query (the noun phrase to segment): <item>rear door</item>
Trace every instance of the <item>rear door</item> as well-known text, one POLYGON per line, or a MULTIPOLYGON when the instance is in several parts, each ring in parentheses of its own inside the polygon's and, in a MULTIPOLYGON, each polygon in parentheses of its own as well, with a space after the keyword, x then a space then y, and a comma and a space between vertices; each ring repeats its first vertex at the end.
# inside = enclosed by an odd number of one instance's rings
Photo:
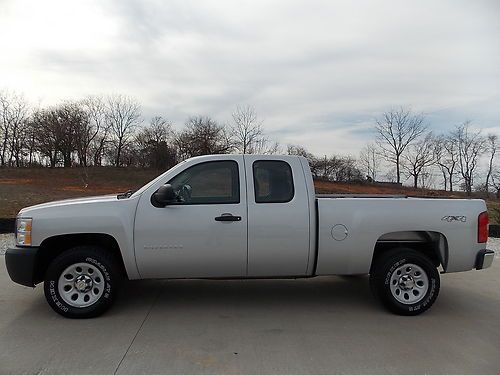
POLYGON ((248 223, 248 277, 283 276, 301 276, 306 274, 309 256, 310 238, 310 208, 304 174, 299 157, 286 157, 245 155, 245 163, 247 187, 248 223))

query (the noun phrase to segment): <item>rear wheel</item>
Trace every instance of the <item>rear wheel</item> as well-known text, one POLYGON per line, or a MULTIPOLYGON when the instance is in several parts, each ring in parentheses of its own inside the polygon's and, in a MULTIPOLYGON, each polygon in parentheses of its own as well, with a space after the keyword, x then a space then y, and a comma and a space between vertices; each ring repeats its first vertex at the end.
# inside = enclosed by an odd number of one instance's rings
POLYGON ((79 246, 66 251, 54 259, 49 266, 46 273, 44 285, 45 296, 49 304, 57 313, 70 318, 89 318, 98 316, 108 309, 112 303, 117 290, 119 273, 116 260, 110 255, 106 253, 106 249, 90 246, 79 246))
POLYGON ((383 254, 375 260, 370 277, 370 283, 375 295, 380 299, 384 306, 394 313, 402 315, 417 315, 429 309, 435 301, 439 293, 440 285, 440 280, 438 271, 432 262, 427 256, 412 249, 404 248, 397 248, 383 254))

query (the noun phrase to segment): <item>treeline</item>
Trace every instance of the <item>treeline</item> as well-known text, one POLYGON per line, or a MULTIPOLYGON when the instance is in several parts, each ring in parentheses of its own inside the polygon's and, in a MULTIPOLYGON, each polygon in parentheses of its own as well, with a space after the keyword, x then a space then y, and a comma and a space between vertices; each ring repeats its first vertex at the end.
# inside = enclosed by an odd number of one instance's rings
POLYGON ((253 107, 239 106, 233 110, 230 123, 221 123, 208 116, 194 116, 187 119, 180 130, 174 128, 172 122, 161 116, 144 118, 140 103, 125 95, 89 96, 81 100, 63 102, 53 106, 38 108, 31 107, 22 94, 4 91, 0 95, 0 167, 83 167, 108 165, 144 167, 164 170, 187 158, 207 154, 239 153, 244 154, 270 154, 283 153, 301 155, 308 158, 314 178, 342 182, 372 182, 383 180, 401 184, 408 181, 416 188, 435 188, 439 186, 446 190, 494 192, 500 197, 500 171, 496 162, 498 143, 497 134, 482 135, 468 120, 443 135, 431 131, 425 116, 405 108, 393 109, 374 119, 374 141, 363 148, 357 158, 345 155, 316 156, 300 145, 283 146, 267 137, 262 123, 253 107))
POLYGON ((31 109, 23 96, 15 93, 3 92, 0 96, 0 106, 1 166, 14 167, 83 167, 107 165, 144 167, 164 170, 189 157, 210 154, 239 153, 244 154, 269 154, 284 153, 305 155, 309 160, 315 177, 335 181, 359 181, 364 179, 357 165, 357 160, 351 157, 336 155, 329 157, 317 158, 300 146, 289 146, 285 149, 277 142, 269 140, 265 134, 262 121, 251 106, 239 106, 233 111, 230 124, 223 124, 208 116, 194 116, 187 119, 182 129, 176 131, 171 123, 163 116, 154 116, 147 121, 142 115, 141 105, 132 98, 122 95, 115 95, 106 97, 90 96, 78 101, 67 101, 54 106, 31 109))
POLYGON ((233 114, 234 121, 230 126, 219 123, 210 117, 202 116, 189 117, 181 131, 175 131, 171 123, 163 116, 154 116, 148 120, 143 117, 141 106, 135 99, 122 95, 115 95, 106 97, 90 96, 78 101, 67 101, 54 106, 42 108, 31 108, 22 95, 4 92, 0 94, 0 165, 11 167, 38 166, 57 167, 83 167, 108 165, 119 166, 132 166, 165 169, 188 157, 209 154, 217 154, 233 152, 252 153, 269 153, 277 151, 278 146, 269 142, 264 135, 262 124, 251 107, 238 107, 233 114))
POLYGON ((441 185, 443 189, 451 192, 455 190, 462 190, 470 194, 474 191, 488 193, 492 191, 500 197, 500 171, 496 163, 496 157, 498 149, 498 136, 494 134, 483 135, 480 130, 474 127, 471 121, 466 121, 454 127, 451 131, 441 134, 436 134, 431 131, 424 115, 413 113, 410 109, 400 108, 386 112, 375 121, 376 141, 364 147, 360 154, 360 168, 369 178, 375 180, 381 171, 388 168, 386 179, 400 183, 409 178, 414 187, 430 188, 441 185))
POLYGON ((319 157, 315 156, 302 146, 292 145, 288 145, 286 152, 289 155, 299 155, 307 158, 314 178, 323 180, 341 182, 362 182, 366 180, 361 170, 358 166, 358 160, 351 156, 344 156, 338 155, 319 157))

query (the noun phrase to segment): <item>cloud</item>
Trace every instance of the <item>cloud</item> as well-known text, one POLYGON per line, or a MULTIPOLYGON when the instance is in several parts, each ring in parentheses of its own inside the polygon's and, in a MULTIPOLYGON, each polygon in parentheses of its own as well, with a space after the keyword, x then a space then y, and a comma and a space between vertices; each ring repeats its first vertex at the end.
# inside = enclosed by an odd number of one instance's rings
POLYGON ((181 125, 189 115, 209 114, 222 121, 229 121, 232 109, 238 104, 250 104, 255 106, 269 134, 281 142, 303 144, 313 152, 328 154, 338 151, 356 153, 360 145, 373 137, 370 127, 375 117, 392 106, 408 105, 427 114, 432 126, 439 132, 471 116, 482 127, 498 126, 500 115, 498 100, 500 96, 500 7, 495 1, 423 1, 411 3, 396 1, 260 1, 246 2, 224 1, 82 1, 16 2, 2 1, 0 16, 0 32, 4 37, 0 42, 0 85, 23 91, 34 100, 51 103, 67 98, 76 98, 92 93, 101 94, 118 92, 134 96, 143 103, 145 115, 161 114, 181 125))

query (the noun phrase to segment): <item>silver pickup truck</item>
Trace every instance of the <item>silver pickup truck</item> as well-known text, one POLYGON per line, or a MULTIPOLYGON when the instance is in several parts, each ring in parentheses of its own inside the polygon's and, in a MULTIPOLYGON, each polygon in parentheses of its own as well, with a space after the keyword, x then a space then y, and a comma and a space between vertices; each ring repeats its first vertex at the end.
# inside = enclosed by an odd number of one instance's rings
POLYGON ((25 208, 20 211, 16 223, 16 247, 7 250, 5 258, 8 271, 13 282, 32 287, 43 281, 46 300, 55 311, 66 317, 84 318, 98 316, 111 306, 122 279, 167 278, 296 278, 329 275, 370 275, 370 283, 375 294, 389 310, 401 315, 416 315, 428 309, 437 298, 440 286, 440 271, 445 273, 487 268, 492 264, 494 253, 486 249, 488 222, 485 202, 477 199, 430 199, 378 196, 316 196, 311 173, 306 159, 297 156, 217 155, 192 158, 177 165, 137 191, 116 195, 59 201, 25 208))

